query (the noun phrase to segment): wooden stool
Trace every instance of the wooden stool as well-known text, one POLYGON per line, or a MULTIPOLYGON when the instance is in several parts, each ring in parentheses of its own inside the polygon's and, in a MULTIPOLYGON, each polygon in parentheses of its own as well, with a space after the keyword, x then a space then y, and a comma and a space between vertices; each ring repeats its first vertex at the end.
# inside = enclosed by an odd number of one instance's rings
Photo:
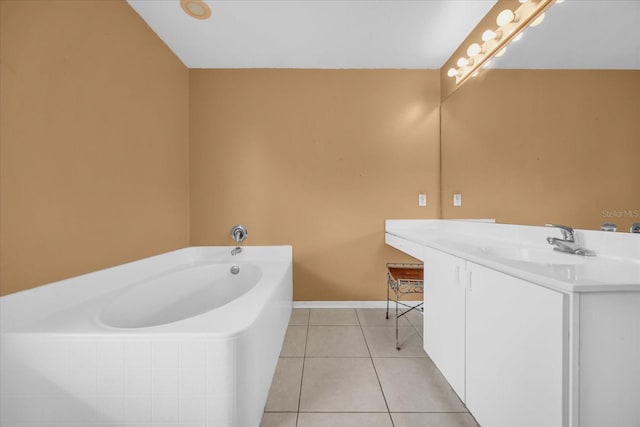
POLYGON ((423 312, 423 302, 415 306, 409 305, 399 301, 399 298, 408 294, 423 293, 424 282, 423 277, 424 268, 422 264, 396 263, 387 263, 387 304, 386 319, 389 319, 389 311, 390 289, 395 293, 395 312, 396 342, 396 349, 400 350, 398 334, 398 319, 413 310, 417 309, 423 312), (398 308, 399 304, 409 309, 399 312, 398 308))

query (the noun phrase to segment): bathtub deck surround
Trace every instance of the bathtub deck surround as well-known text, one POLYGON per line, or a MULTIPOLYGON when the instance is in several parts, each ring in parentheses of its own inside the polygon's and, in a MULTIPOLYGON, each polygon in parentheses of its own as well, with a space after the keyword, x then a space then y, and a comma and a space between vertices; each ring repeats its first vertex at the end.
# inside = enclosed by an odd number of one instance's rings
POLYGON ((394 320, 385 318, 385 308, 294 308, 291 320, 263 417, 261 427, 310 427, 333 426, 400 427, 479 427, 475 421, 439 372, 422 348, 422 313, 415 311, 400 319, 401 352, 396 350, 394 320))
POLYGON ((640 239, 632 234, 582 230, 574 231, 575 244, 595 252, 596 256, 587 256, 554 250, 552 244, 563 234, 556 228, 439 220, 427 221, 406 220, 386 222, 386 243, 424 262, 425 276, 424 348, 470 411, 483 427, 539 425, 579 427, 596 427, 606 425, 635 426, 640 423, 640 391, 637 386, 640 382, 640 345, 640 239))
POLYGON ((248 247, 241 254, 231 255, 231 247, 191 247, 2 297, 0 301, 0 375, 2 379, 0 393, 0 425, 40 427, 67 425, 98 426, 162 425, 167 426, 259 426, 292 309, 292 248, 288 246, 248 247))

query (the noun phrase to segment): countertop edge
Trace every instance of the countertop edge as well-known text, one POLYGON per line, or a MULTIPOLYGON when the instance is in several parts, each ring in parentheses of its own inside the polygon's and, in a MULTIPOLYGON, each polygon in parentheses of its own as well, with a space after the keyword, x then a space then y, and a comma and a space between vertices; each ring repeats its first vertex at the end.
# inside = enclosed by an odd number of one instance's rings
MULTIPOLYGON (((614 283, 600 284, 590 284, 570 283, 546 276, 522 270, 521 268, 498 261, 489 259, 428 239, 413 240, 404 235, 391 232, 385 230, 385 234, 405 241, 412 244, 431 248, 463 259, 473 263, 532 283, 555 291, 566 293, 591 293, 614 292, 640 292, 640 284, 632 284, 628 283, 618 284, 614 283)), ((403 251, 399 247, 395 249, 403 251)))

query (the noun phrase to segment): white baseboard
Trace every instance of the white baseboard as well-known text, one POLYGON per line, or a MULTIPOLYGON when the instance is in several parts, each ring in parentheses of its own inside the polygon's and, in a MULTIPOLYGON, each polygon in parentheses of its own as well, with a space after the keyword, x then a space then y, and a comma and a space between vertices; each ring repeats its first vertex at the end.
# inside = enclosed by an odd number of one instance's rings
MULTIPOLYGON (((293 308, 387 308, 387 301, 293 301, 293 308)), ((414 306, 421 303, 423 301, 401 301, 408 305, 414 306)), ((390 307, 394 306, 394 302, 390 302, 390 307)))

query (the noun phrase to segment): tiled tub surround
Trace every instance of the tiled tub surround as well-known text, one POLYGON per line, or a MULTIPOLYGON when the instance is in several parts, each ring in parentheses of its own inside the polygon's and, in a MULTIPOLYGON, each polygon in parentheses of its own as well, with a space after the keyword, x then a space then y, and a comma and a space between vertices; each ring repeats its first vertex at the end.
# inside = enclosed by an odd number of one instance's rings
POLYGON ((440 220, 391 220, 386 223, 386 240, 388 244, 423 261, 425 266, 425 302, 424 345, 431 358, 483 427, 537 425, 583 427, 617 426, 634 427, 640 425, 640 297, 640 236, 627 233, 612 233, 575 229, 576 240, 582 247, 596 251, 597 256, 591 257, 559 253, 545 242, 548 236, 561 237, 555 228, 440 220))
POLYGON ((293 312, 262 421, 262 427, 308 427, 331 426, 402 427, 477 427, 476 423, 422 348, 422 314, 415 311, 400 319, 400 338, 402 350, 396 351, 394 320, 385 318, 385 310, 372 308, 313 309, 297 308, 293 312))
POLYGON ((103 427, 156 426, 172 427, 259 426, 292 308, 292 249, 288 246, 269 247, 245 247, 240 255, 231 257, 231 247, 196 247, 184 249, 6 296, 1 298, 0 361, 0 425, 6 427, 99 426, 103 427), (120 304, 129 304, 139 289, 149 286, 172 286, 174 290, 176 306, 165 306, 159 316, 149 309, 162 301, 161 291, 138 295, 139 310, 125 320, 113 316, 120 304), (231 284, 227 298, 233 298, 233 287, 243 287, 235 298, 218 307, 211 289, 225 286, 231 284), (196 274, 200 271, 209 275, 219 267, 228 275, 230 282, 196 274), (203 283, 201 288, 181 280, 193 273, 203 283), (234 263, 240 267, 240 273, 233 276, 229 270, 234 263), (243 272, 257 272, 246 282, 242 281, 243 272), (161 278, 176 278, 165 284, 161 278), (147 317, 137 316, 138 312, 147 313, 147 317), (188 288, 192 291, 186 296, 183 291, 188 288), (178 306, 191 297, 190 303, 178 306))

